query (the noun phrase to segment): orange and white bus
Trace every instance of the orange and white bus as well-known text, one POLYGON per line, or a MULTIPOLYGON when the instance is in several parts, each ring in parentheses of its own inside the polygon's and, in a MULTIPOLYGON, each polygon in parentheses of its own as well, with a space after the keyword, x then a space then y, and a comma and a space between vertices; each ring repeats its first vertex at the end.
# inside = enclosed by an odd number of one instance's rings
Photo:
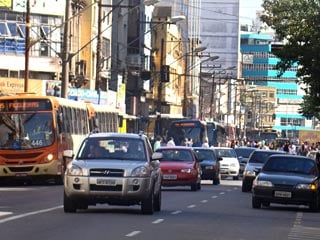
MULTIPOLYGON (((28 179, 53 180, 57 183, 62 183, 66 163, 66 159, 63 158, 63 150, 71 150, 76 151, 84 137, 93 130, 93 122, 100 122, 99 127, 110 120, 101 117, 99 121, 96 120, 98 113, 98 107, 90 106, 88 103, 49 96, 38 96, 26 93, 9 96, 4 96, 0 97, 0 180, 7 178, 12 179, 28 179)), ((118 114, 114 110, 114 115, 118 114)))

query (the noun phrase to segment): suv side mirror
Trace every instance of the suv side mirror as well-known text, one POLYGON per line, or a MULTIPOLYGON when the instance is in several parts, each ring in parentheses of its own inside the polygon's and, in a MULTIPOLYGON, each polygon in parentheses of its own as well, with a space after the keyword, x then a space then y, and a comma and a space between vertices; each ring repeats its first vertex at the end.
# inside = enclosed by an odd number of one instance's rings
POLYGON ((155 160, 159 160, 163 158, 163 154, 159 152, 154 152, 152 155, 152 160, 154 161, 155 160))
POLYGON ((74 154, 73 155, 73 150, 64 150, 63 152, 63 156, 67 158, 73 158, 74 154))

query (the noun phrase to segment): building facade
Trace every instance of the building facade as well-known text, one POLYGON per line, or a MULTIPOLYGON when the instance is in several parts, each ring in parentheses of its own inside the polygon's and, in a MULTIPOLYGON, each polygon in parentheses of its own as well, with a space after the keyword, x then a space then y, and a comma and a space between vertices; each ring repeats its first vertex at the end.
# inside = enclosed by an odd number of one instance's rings
POLYGON ((242 76, 245 80, 247 86, 253 86, 257 89, 264 87, 274 88, 276 92, 275 102, 273 103, 274 111, 274 120, 273 129, 282 133, 282 136, 293 138, 297 138, 299 130, 305 130, 312 129, 312 120, 308 120, 299 113, 299 105, 302 101, 303 91, 301 87, 297 82, 296 72, 298 67, 298 64, 289 69, 282 75, 278 77, 278 72, 275 67, 279 59, 271 53, 273 48, 281 47, 282 44, 274 41, 272 35, 268 34, 250 33, 243 33, 241 36, 242 72, 242 76))

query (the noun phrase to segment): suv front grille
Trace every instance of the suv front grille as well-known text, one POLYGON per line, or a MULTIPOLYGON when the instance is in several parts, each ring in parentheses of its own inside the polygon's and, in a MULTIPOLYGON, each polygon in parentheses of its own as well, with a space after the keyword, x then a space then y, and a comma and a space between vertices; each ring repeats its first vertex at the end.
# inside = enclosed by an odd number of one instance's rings
POLYGON ((105 168, 107 169, 101 168, 103 169, 91 169, 90 172, 90 176, 101 177, 123 177, 124 173, 124 170, 122 169, 113 169, 105 168))
POLYGON ((111 186, 102 186, 98 185, 90 184, 90 190, 93 191, 111 191, 120 192, 122 191, 122 187, 121 185, 111 186))

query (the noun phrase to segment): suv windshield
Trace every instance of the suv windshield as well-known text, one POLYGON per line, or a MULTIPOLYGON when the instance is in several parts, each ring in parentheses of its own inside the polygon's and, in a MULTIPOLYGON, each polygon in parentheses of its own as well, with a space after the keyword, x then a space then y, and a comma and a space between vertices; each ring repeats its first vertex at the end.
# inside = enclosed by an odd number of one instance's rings
POLYGON ((146 161, 146 149, 142 146, 144 146, 143 141, 139 139, 125 138, 116 138, 108 137, 104 138, 98 137, 96 138, 89 138, 84 141, 78 154, 78 159, 84 159, 88 160, 93 159, 110 159, 133 160, 137 160, 146 161))

